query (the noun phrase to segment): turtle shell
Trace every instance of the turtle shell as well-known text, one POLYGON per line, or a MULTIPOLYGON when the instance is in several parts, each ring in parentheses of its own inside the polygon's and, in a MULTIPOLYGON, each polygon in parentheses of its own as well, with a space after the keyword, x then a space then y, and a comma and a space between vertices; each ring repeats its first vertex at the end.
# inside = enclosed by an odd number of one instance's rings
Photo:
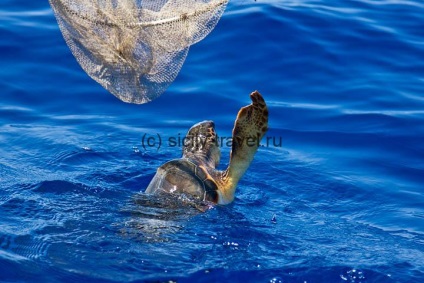
POLYGON ((146 190, 146 193, 157 193, 164 192, 174 194, 188 194, 204 201, 208 201, 216 203, 218 202, 218 189, 216 184, 204 168, 199 166, 190 160, 186 158, 169 161, 158 168, 156 174, 150 183, 146 190))

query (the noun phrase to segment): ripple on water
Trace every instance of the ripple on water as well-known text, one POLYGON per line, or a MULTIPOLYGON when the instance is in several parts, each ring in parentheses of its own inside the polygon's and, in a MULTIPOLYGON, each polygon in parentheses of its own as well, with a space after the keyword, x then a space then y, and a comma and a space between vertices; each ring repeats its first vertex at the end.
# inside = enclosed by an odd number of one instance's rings
MULTIPOLYGON (((0 55, 5 67, 0 69, 2 100, 0 107, 0 280, 84 282, 96 281, 261 282, 421 282, 424 277, 422 188, 423 132, 423 1, 342 1, 336 0, 232 1, 215 31, 206 39, 193 47, 178 78, 165 94, 150 104, 137 106, 120 103, 88 77, 80 68, 64 42, 47 1, 3 0, 0 15, 0 55), (162 145, 160 149, 143 147, 142 136, 160 134, 162 138, 183 136, 193 123, 207 119, 215 120, 219 135, 230 136, 236 112, 249 101, 247 93, 258 88, 270 104, 270 137, 283 137, 282 147, 261 147, 247 173, 241 181, 233 204, 213 208, 204 213, 173 200, 134 196, 146 187, 161 163, 180 156, 181 148, 162 145)), ((223 157, 227 162, 230 148, 223 147, 223 157)))

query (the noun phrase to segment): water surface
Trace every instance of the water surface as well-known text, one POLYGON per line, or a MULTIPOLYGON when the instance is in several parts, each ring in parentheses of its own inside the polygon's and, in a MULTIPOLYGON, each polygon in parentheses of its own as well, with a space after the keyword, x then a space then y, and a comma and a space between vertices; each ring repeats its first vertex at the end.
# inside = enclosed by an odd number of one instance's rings
MULTIPOLYGON (((47 1, 3 0, 0 9, 0 86, 2 91, 0 107, 0 282, 139 281, 222 282, 422 282, 424 275, 424 109, 424 4, 420 1, 336 1, 233 1, 215 30, 202 42, 192 47, 182 71, 167 92, 154 102, 143 105, 131 105, 119 101, 87 76, 78 65, 64 42, 47 1), (138 194, 145 189, 160 164, 180 156, 182 149, 165 142, 172 137, 183 137, 190 126, 202 120, 214 120, 219 136, 230 137, 237 110, 250 102, 248 94, 256 88, 263 94, 270 108, 269 138, 282 138, 282 144, 264 143, 238 187, 235 201, 227 206, 219 206, 204 213, 178 207, 167 210, 143 205, 157 201, 138 194), (162 138, 162 147, 142 145, 144 135, 162 138)), ((230 147, 222 146, 222 169, 228 163, 230 147)))

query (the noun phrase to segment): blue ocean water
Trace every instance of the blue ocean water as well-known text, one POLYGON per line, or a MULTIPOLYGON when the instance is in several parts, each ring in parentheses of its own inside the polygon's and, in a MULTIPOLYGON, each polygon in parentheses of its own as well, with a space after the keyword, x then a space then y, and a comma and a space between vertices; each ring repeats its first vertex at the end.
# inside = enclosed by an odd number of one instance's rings
MULTIPOLYGON (((357 282, 424 282, 424 3, 420 0, 284 0, 232 1, 215 30, 203 41, 193 46, 180 74, 165 94, 149 104, 132 105, 121 102, 88 77, 77 63, 63 40, 48 1, 2 0, 0 9, 0 282, 11 282, 357 282), (183 137, 190 126, 202 120, 214 120, 219 136, 229 137, 238 109, 249 103, 249 93, 257 89, 263 94, 270 108, 270 129, 249 170, 239 184, 234 203, 199 213, 186 209, 164 209, 141 194, 161 164, 181 155, 181 148, 168 143, 169 139, 183 137), (156 138, 151 145, 141 142, 156 138)), ((224 144, 222 148, 222 168, 228 163, 230 148, 224 144)))

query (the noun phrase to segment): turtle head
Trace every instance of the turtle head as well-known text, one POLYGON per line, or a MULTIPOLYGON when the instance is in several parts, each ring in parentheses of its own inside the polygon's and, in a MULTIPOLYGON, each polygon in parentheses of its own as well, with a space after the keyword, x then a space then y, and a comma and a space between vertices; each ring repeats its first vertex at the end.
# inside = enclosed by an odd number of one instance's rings
POLYGON ((215 131, 215 126, 213 121, 203 121, 192 126, 188 132, 184 140, 183 147, 183 157, 192 159, 199 162, 214 168, 219 165, 221 154, 218 141, 218 137, 215 131))

